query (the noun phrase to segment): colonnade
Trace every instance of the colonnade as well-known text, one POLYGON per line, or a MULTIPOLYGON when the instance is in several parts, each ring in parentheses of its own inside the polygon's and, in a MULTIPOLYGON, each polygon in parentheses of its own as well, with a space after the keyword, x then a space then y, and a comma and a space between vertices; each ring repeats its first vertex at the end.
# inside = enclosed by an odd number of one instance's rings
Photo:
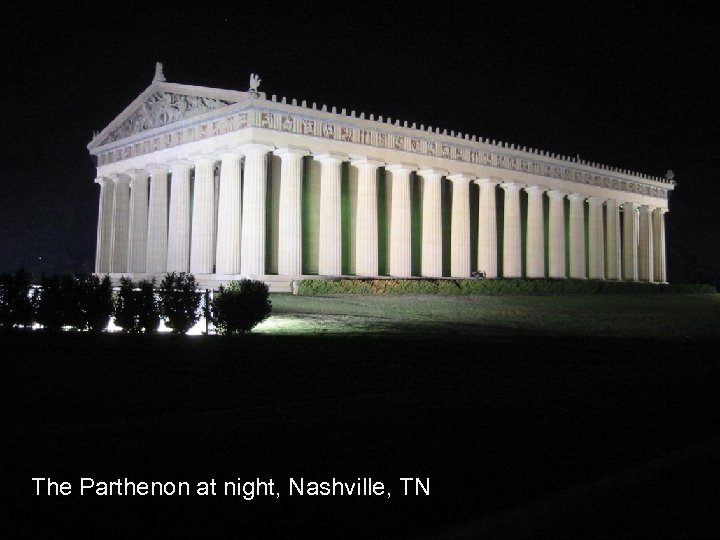
POLYGON ((342 190, 343 168, 347 162, 357 170, 354 246, 356 276, 379 276, 379 235, 387 237, 387 275, 399 277, 443 277, 443 255, 449 253, 449 277, 467 278, 475 268, 490 278, 577 278, 666 282, 664 214, 667 209, 569 191, 553 190, 512 180, 449 171, 330 152, 313 154, 301 148, 276 148, 263 144, 249 144, 239 148, 163 164, 153 164, 96 179, 100 189, 96 273, 157 274, 173 271, 206 274, 266 276, 267 190, 269 156, 278 156, 280 165, 277 223, 277 274, 297 277, 303 274, 303 199, 303 184, 309 158, 320 163, 320 184, 317 238, 317 274, 327 276, 342 275, 342 190), (381 171, 390 176, 391 211, 383 232, 378 228, 378 179, 381 171), (443 245, 443 184, 447 180, 451 192, 449 245, 443 245), (418 176, 423 190, 419 205, 413 205, 412 185, 418 176), (419 235, 419 269, 413 273, 413 235, 419 235), (413 231, 413 218, 420 222, 419 231, 413 231), (477 221, 477 231, 471 231, 472 222, 477 221))

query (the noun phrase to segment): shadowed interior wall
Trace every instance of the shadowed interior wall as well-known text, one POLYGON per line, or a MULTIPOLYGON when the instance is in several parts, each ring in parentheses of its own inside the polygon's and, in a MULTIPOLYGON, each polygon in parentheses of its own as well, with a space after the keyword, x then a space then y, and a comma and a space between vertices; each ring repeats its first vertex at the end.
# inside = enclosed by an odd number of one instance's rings
POLYGON ((479 206, 479 187, 475 182, 471 182, 469 187, 470 205, 470 255, 471 259, 470 266, 471 272, 478 270, 478 228, 479 206))
POLYGON ((358 180, 359 172, 357 168, 350 165, 348 161, 342 164, 341 191, 342 208, 341 209, 342 231, 342 273, 346 275, 354 275, 356 272, 356 255, 355 251, 356 243, 357 209, 357 200, 358 180))
POLYGON ((380 167, 377 172, 377 201, 378 237, 378 275, 388 275, 389 271, 389 249, 390 245, 389 236, 390 232, 389 228, 391 216, 391 174, 386 171, 384 167, 380 167))
POLYGON ((412 247, 411 256, 411 271, 413 276, 421 276, 422 239, 422 197, 423 193, 422 186, 422 180, 420 176, 413 172, 411 176, 411 243, 412 247))
POLYGON ((318 274, 319 218, 320 186, 321 163, 309 157, 305 157, 303 169, 303 185, 302 189, 303 197, 302 221, 303 225, 302 246, 302 266, 303 274, 318 274))
POLYGON ((278 274, 278 267, 279 227, 279 204, 281 165, 281 158, 272 154, 268 162, 267 194, 266 199, 266 274, 278 274))
POLYGON ((452 208, 452 201, 453 195, 452 182, 445 177, 441 179, 441 199, 442 241, 442 276, 450 276, 451 272, 451 230, 452 208))

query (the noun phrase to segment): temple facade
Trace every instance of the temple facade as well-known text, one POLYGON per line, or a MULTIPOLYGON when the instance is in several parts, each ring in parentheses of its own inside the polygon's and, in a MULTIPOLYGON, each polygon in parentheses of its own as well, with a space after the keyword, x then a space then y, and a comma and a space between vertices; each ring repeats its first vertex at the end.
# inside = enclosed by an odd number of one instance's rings
POLYGON ((248 92, 166 83, 159 65, 153 83, 87 146, 97 161, 96 183, 100 185, 95 273, 146 278, 174 271, 193 273, 206 287, 243 276, 279 284, 307 276, 468 278, 476 270, 489 278, 568 278, 666 282, 665 215, 674 181, 558 155, 407 122, 266 95, 258 90, 260 81, 252 75, 248 92))

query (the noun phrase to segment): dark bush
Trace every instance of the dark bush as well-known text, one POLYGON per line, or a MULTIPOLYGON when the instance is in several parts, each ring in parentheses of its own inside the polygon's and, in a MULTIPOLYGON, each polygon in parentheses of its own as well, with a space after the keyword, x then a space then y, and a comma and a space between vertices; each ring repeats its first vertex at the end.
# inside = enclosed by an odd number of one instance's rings
POLYGON ((159 300, 159 310, 167 325, 174 333, 184 334, 195 325, 200 316, 199 309, 202 294, 197 291, 198 285, 193 274, 171 272, 163 278, 158 292, 159 300))
POLYGON ((0 275, 0 326, 9 329, 19 326, 28 326, 32 323, 33 315, 33 304, 30 296, 31 278, 31 274, 22 268, 13 275, 8 273, 0 275))
POLYGON ((157 332, 161 320, 158 300, 155 287, 155 279, 150 280, 143 280, 139 282, 137 291, 138 297, 138 328, 147 333, 157 332))
POLYGON ((136 284, 129 278, 122 277, 120 281, 120 287, 115 296, 114 305, 114 314, 115 324, 124 330, 132 333, 147 332, 156 332, 160 324, 159 304, 155 289, 155 280, 143 280, 136 284))
POLYGON ((60 277, 56 276, 43 276, 41 279, 41 288, 34 291, 33 298, 33 302, 36 308, 35 320, 46 329, 56 331, 60 330, 65 323, 65 306, 63 300, 63 294, 60 277))
POLYGON ((245 333, 267 318, 271 312, 271 303, 269 299, 268 285, 261 281, 243 279, 239 281, 232 281, 225 286, 221 285, 212 302, 212 319, 218 333, 223 334, 245 333))
POLYGON ((77 284, 80 319, 75 326, 79 329, 101 332, 106 330, 113 312, 112 289, 110 278, 106 275, 102 280, 96 275, 76 274, 75 279, 77 284))

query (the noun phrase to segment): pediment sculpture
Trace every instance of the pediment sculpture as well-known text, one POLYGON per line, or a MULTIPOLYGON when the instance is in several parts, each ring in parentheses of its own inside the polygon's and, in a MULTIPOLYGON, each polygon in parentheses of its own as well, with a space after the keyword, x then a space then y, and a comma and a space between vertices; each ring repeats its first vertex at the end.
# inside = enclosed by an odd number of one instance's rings
POLYGON ((157 92, 150 97, 141 107, 109 134, 103 144, 122 139, 143 131, 159 127, 230 105, 232 102, 206 97, 157 92))

